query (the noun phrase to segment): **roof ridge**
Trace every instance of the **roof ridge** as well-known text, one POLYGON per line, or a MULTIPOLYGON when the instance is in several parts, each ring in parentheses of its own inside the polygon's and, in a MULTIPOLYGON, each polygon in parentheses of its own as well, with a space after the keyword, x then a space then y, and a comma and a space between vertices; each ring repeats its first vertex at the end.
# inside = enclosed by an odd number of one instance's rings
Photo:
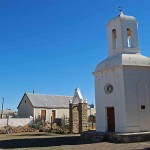
POLYGON ((68 97, 72 97, 74 96, 69 96, 61 95, 57 95, 45 94, 33 93, 26 93, 28 96, 28 94, 37 95, 41 95, 54 96, 59 96, 68 97))

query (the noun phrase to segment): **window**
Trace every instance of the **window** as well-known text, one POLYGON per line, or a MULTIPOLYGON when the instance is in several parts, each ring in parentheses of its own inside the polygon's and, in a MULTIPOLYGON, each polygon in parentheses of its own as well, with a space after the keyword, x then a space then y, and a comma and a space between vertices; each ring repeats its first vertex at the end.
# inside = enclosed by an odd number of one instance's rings
POLYGON ((117 48, 117 36, 116 29, 113 29, 112 32, 112 37, 113 45, 113 49, 117 48))
POLYGON ((128 47, 132 47, 132 37, 131 39, 132 34, 131 29, 127 28, 127 41, 128 47))
POLYGON ((25 102, 26 104, 26 99, 25 102))
POLYGON ((144 110, 145 110, 145 105, 141 105, 141 109, 144 110))

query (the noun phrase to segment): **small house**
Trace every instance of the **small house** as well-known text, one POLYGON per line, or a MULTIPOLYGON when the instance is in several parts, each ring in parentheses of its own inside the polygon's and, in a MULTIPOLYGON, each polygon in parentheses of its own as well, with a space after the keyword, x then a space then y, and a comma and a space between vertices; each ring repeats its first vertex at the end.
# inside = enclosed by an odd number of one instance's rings
MULTIPOLYGON (((60 119, 69 118, 69 102, 73 100, 73 96, 67 96, 53 95, 41 94, 29 93, 25 93, 22 98, 17 108, 18 108, 18 117, 21 118, 28 118, 32 116, 34 120, 40 118, 45 121, 52 122, 57 119, 59 118, 60 119)), ((88 105, 87 110, 87 116, 94 115, 95 113, 95 108, 90 108, 88 105)), ((75 91, 74 95, 80 95, 76 97, 79 98, 81 97, 81 92, 79 88, 76 88, 75 91)))
POLYGON ((22 98, 17 108, 18 108, 18 117, 21 118, 27 118, 31 116, 35 119, 34 120, 40 117, 42 119, 49 122, 54 121, 55 118, 58 118, 69 117, 69 101, 74 97, 70 96, 65 96, 51 95, 41 94, 29 93, 25 93, 22 98), (51 119, 52 116, 52 121, 51 119))
POLYGON ((7 110, 0 110, 0 115, 1 117, 0 118, 16 118, 17 116, 17 112, 13 110, 9 109, 5 109, 7 110))

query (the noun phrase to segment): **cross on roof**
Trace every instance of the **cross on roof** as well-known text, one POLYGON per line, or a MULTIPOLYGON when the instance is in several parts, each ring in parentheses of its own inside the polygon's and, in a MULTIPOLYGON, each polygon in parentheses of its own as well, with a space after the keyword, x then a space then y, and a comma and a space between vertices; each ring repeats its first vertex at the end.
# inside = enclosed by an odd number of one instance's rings
POLYGON ((122 7, 120 5, 118 8, 120 12, 123 11, 122 7))

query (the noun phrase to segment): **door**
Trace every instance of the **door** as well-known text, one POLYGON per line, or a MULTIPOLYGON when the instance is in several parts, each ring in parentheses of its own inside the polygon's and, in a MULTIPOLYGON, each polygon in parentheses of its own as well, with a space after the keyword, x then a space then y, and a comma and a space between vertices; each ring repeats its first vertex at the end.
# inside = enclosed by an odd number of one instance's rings
POLYGON ((52 122, 54 122, 56 117, 56 110, 52 110, 52 122))
POLYGON ((115 118, 114 107, 107 107, 107 120, 108 132, 115 132, 115 118))
POLYGON ((44 122, 45 124, 46 116, 46 110, 41 110, 41 118, 44 122))

